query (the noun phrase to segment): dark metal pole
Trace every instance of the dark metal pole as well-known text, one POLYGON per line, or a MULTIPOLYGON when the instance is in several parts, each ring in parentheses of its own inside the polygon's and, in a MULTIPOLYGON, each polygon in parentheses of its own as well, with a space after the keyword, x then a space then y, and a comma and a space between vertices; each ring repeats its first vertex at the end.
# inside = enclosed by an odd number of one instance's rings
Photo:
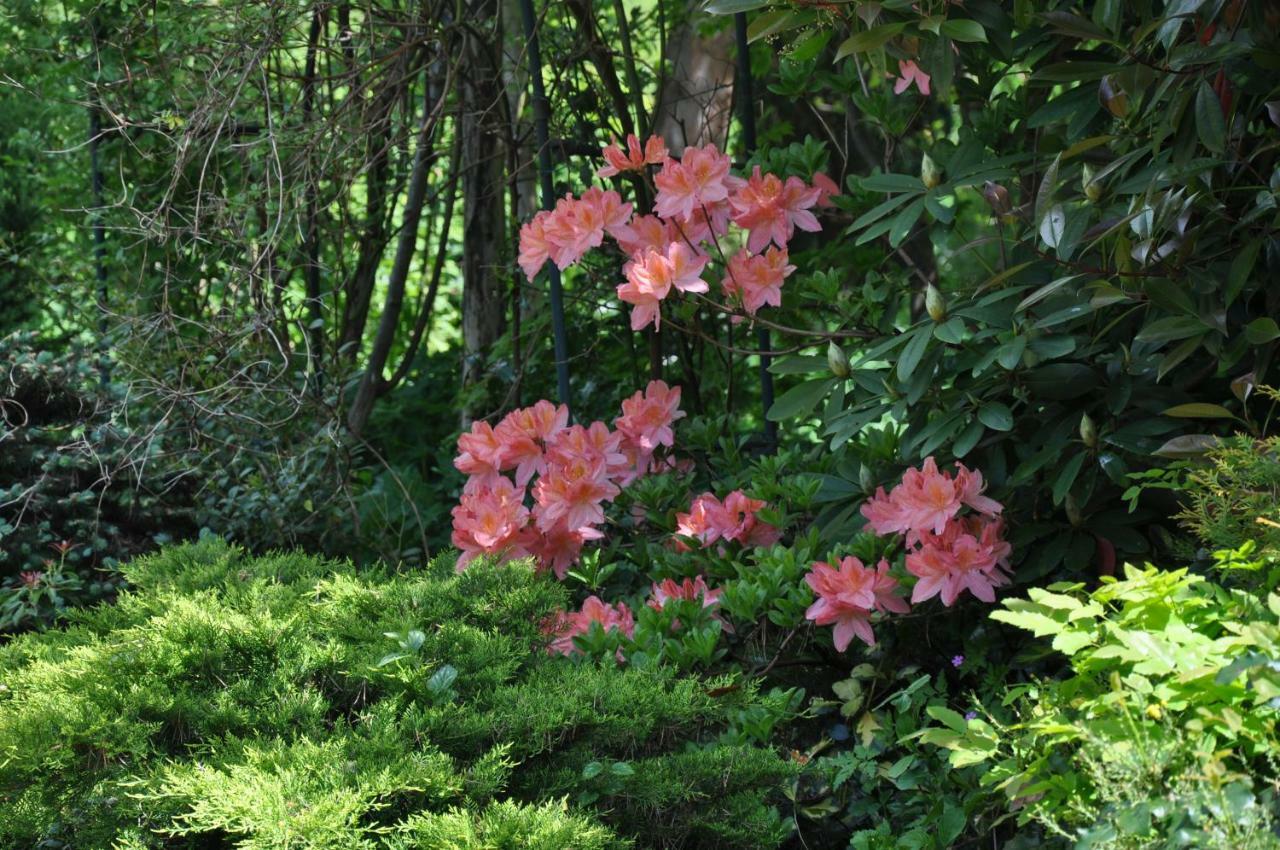
MULTIPOLYGON (((737 77, 735 84, 735 92, 740 110, 744 145, 748 154, 753 153, 756 147, 756 132, 754 116, 754 98, 747 33, 747 21, 745 12, 734 13, 734 25, 736 41, 737 77)), ((774 402, 774 388, 770 370, 771 356, 761 353, 759 369, 766 450, 771 453, 777 446, 777 423, 767 418, 767 414, 774 402)), ((771 335, 766 327, 757 327, 757 343, 762 353, 771 349, 771 335)))
MULTIPOLYGON (((520 0, 520 4, 529 56, 529 68, 533 91, 533 103, 542 206, 546 210, 553 209, 555 202, 549 141, 549 107, 545 93, 537 25, 531 0, 520 0)), ((549 269, 553 337, 559 401, 571 408, 562 286, 559 270, 552 262, 549 269)))

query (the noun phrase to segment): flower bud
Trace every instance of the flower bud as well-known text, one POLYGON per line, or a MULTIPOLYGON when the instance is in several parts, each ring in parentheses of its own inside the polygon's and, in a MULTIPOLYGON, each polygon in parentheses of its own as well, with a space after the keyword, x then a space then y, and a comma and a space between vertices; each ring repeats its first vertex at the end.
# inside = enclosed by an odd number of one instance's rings
POLYGON ((922 156, 921 169, 921 179, 926 188, 931 189, 937 186, 941 181, 941 171, 931 157, 926 153, 922 156))
POLYGON ((1127 93, 1115 83, 1110 76, 1104 76, 1100 82, 1098 94, 1101 103, 1114 117, 1123 118, 1129 110, 1129 99, 1127 93))
POLYGON ((1011 213, 1012 207, 1009 196, 1008 190, 1004 187, 991 181, 985 181, 982 194, 996 216, 1002 217, 1011 213))
POLYGON ((1096 202, 1102 197, 1102 188, 1100 184, 1094 180, 1095 171, 1091 166, 1086 163, 1082 169, 1082 185, 1084 193, 1090 202, 1096 202))
POLYGON ((827 352, 827 360, 831 372, 836 378, 843 379, 847 378, 851 373, 850 363, 847 356, 839 346, 834 341, 830 341, 827 352))
POLYGON ((1095 424, 1086 411, 1082 416, 1079 426, 1079 435, 1086 446, 1092 449, 1097 447, 1098 443, 1098 436, 1095 424))
POLYGON ((925 305, 927 313, 934 322, 942 322, 946 317, 946 303, 943 295, 934 285, 930 284, 926 286, 925 301, 925 305))
POLYGON ((876 482, 870 468, 864 464, 859 466, 859 483, 864 492, 871 493, 873 490, 876 482))
POLYGON ((1064 505, 1065 512, 1069 521, 1072 526, 1077 528, 1081 526, 1083 519, 1080 509, 1073 495, 1069 493, 1065 496, 1064 505))

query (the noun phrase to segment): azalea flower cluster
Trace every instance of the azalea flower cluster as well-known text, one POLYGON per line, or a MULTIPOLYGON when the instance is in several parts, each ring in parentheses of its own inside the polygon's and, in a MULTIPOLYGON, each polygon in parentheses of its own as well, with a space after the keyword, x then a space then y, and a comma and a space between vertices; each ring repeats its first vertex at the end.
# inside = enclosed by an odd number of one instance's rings
POLYGON ((914 604, 940 594, 944 606, 951 606, 965 589, 984 602, 995 602, 994 588, 1008 584, 1010 546, 1002 537, 1001 503, 983 495, 985 485, 981 473, 956 463, 957 473, 940 472, 933 458, 929 456, 919 470, 912 468, 905 471, 902 482, 887 495, 882 487, 861 509, 868 528, 879 535, 904 533, 907 545, 906 570, 918 578, 911 599, 914 604), (976 515, 959 516, 963 507, 976 511, 976 515))
MULTIPOLYGON (((887 494, 881 487, 861 509, 868 528, 878 535, 903 534, 907 548, 905 569, 917 579, 910 598, 912 605, 940 595, 943 605, 950 607, 965 590, 984 601, 995 602, 995 588, 1008 584, 1011 547, 1003 538, 1002 504, 982 494, 985 486, 981 473, 957 463, 955 474, 939 470, 933 457, 927 458, 920 469, 907 469, 900 484, 887 494), (974 513, 961 515, 966 507, 974 513)), ((818 625, 834 625, 834 645, 842 652, 855 636, 870 646, 876 643, 871 624, 872 612, 907 613, 909 603, 897 593, 899 584, 889 573, 889 563, 882 559, 873 570, 854 557, 846 557, 836 567, 824 562, 815 562, 805 580, 818 597, 805 614, 818 625)))
POLYGON ((750 498, 740 490, 734 490, 721 501, 711 493, 704 493, 693 500, 689 512, 676 514, 677 527, 673 546, 679 551, 690 551, 685 538, 696 539, 704 549, 722 540, 735 542, 748 547, 771 546, 780 538, 780 529, 758 519, 757 514, 767 504, 763 501, 750 498))
MULTIPOLYGON (((604 632, 615 631, 628 638, 633 637, 635 625, 634 615, 624 601, 610 605, 594 595, 585 600, 580 610, 554 614, 543 626, 544 633, 553 638, 548 647, 548 653, 569 655, 579 652, 573 638, 588 633, 593 623, 599 623, 604 632)), ((710 589, 702 575, 677 582, 670 578, 652 584, 651 595, 646 604, 654 610, 661 611, 671 602, 679 600, 697 602, 711 613, 712 618, 720 622, 726 632, 733 632, 732 627, 715 612, 719 605, 723 589, 710 589)), ((679 628, 679 621, 673 621, 672 628, 679 628)), ((620 649, 617 658, 624 660, 620 649)))
POLYGON ((502 561, 531 556, 561 579, 578 559, 585 542, 603 537, 604 507, 630 483, 658 466, 657 450, 674 446, 672 423, 686 415, 679 408, 681 390, 655 380, 625 401, 612 429, 603 422, 568 425, 568 409, 545 400, 510 413, 495 427, 481 420, 460 436, 454 466, 469 476, 459 503, 453 510, 452 542, 462 553, 457 563, 460 571, 477 555, 490 554, 502 561))
POLYGON ((562 270, 578 262, 587 251, 601 245, 607 233, 629 258, 622 269, 626 280, 617 286, 618 298, 631 306, 632 330, 661 326, 661 305, 673 292, 706 293, 711 289, 705 278, 713 249, 726 267, 720 286, 726 298, 752 316, 765 305, 780 306, 782 283, 796 268, 788 262, 787 244, 797 229, 812 232, 822 229, 812 209, 831 205, 830 197, 839 193, 836 184, 823 173, 814 174, 812 185, 794 176, 784 179, 755 167, 747 179, 730 174, 730 159, 713 145, 686 148, 679 159, 673 159, 660 139, 653 136, 642 146, 637 136, 628 135, 626 152, 615 142, 602 150, 606 165, 597 172, 602 178, 632 172, 644 178, 651 166, 655 200, 650 214, 633 214, 633 204, 623 202, 619 192, 592 187, 577 198, 567 194, 552 210, 540 212, 520 229, 519 265, 531 281, 549 259, 562 270), (745 246, 727 259, 719 252, 732 224, 746 232, 745 246))

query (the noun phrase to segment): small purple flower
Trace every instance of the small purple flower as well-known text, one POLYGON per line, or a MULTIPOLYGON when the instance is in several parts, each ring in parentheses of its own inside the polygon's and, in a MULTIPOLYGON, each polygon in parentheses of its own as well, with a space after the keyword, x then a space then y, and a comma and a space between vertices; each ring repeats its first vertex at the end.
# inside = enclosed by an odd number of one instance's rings
POLYGON ((965 661, 965 657, 962 655, 956 655, 951 658, 951 665, 955 668, 959 668, 963 665, 965 661))
POLYGON ((964 715, 965 721, 971 721, 977 718, 977 711, 969 711, 964 715))

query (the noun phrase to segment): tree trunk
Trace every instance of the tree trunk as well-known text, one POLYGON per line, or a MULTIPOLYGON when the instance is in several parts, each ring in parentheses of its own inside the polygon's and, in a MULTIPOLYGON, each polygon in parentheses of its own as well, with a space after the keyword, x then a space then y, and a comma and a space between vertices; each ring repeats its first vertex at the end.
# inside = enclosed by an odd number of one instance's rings
MULTIPOLYGON (((462 67, 459 77, 462 111, 457 124, 462 146, 463 244, 463 289, 461 314, 463 344, 462 387, 472 386, 483 378, 491 349, 504 332, 507 301, 505 287, 505 187, 502 115, 499 99, 503 97, 500 65, 497 60, 497 0, 478 0, 469 8, 469 27, 464 35, 462 67)), ((472 411, 462 410, 464 424, 472 411)))
POLYGON ((691 1, 684 21, 673 30, 667 41, 665 53, 670 66, 661 84, 654 120, 656 133, 664 138, 673 155, 677 155, 687 146, 713 142, 723 149, 732 116, 732 90, 735 73, 733 33, 726 27, 707 39, 698 34, 698 21, 706 15, 699 10, 701 3, 691 1))

